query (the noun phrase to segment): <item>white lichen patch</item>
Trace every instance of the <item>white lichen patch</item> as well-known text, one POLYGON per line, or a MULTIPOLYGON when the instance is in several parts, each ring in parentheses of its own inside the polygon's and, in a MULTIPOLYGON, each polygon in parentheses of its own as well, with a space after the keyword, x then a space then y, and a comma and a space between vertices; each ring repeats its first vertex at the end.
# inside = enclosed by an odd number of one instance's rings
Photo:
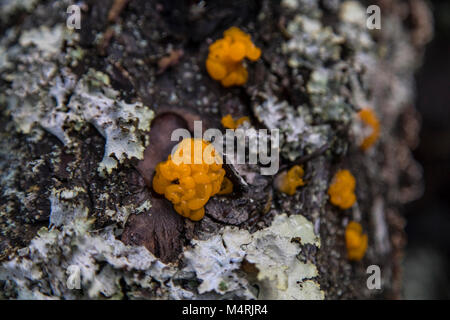
POLYGON ((308 93, 312 108, 312 113, 321 117, 323 121, 327 122, 332 121, 339 122, 343 124, 348 124, 352 119, 353 109, 343 94, 346 90, 345 85, 350 83, 350 80, 346 71, 347 65, 344 63, 338 64, 326 69, 321 67, 316 69, 311 73, 310 78, 305 89, 308 93))
POLYGON ((303 245, 308 244, 320 247, 319 237, 314 234, 313 226, 307 219, 300 215, 288 216, 284 214, 275 217, 272 226, 251 234, 247 231, 234 228, 226 227, 218 234, 206 240, 199 240, 193 241, 194 248, 185 252, 186 272, 195 272, 197 278, 202 281, 198 289, 200 294, 213 291, 220 294, 231 293, 243 298, 278 299, 323 299, 324 295, 318 283, 312 279, 319 275, 315 265, 309 262, 303 263, 296 257, 302 252, 299 243, 291 240, 296 239, 303 245), (244 263, 255 265, 257 272, 256 277, 241 270, 244 263), (257 285, 259 289, 259 294, 252 290, 252 285, 257 285))
MULTIPOLYGON (((281 52, 285 57, 293 79, 289 86, 298 87, 301 94, 295 99, 285 100, 266 89, 262 95, 260 91, 253 96, 265 95, 261 101, 256 100, 253 107, 256 116, 268 129, 280 129, 280 148, 282 156, 293 162, 301 156, 311 153, 328 144, 335 153, 339 154, 346 151, 346 141, 336 141, 339 136, 336 128, 347 128, 353 119, 357 103, 361 100, 355 97, 354 79, 360 79, 363 70, 362 66, 343 56, 343 48, 349 46, 357 48, 368 45, 364 40, 358 41, 354 34, 348 34, 346 25, 351 27, 351 23, 342 23, 343 30, 324 25, 315 13, 318 9, 308 5, 308 1, 284 1, 288 7, 307 7, 304 13, 294 15, 287 24, 286 31, 290 36, 288 40, 281 45, 281 52)), ((367 87, 357 92, 361 96, 366 99, 367 87)), ((363 31, 353 26, 362 36, 363 31)), ((366 31, 365 35, 370 36, 366 31)))
POLYGON ((284 8, 293 12, 302 12, 309 15, 309 16, 317 18, 321 13, 318 9, 319 5, 317 1, 313 0, 282 0, 280 5, 284 8))
POLYGON ((75 187, 69 190, 66 189, 58 190, 54 188, 51 190, 50 201, 51 208, 50 211, 50 226, 54 226, 58 227, 62 225, 67 225, 74 221, 78 219, 87 218, 89 211, 81 199, 80 193, 86 195, 86 190, 81 187, 75 187))
POLYGON ((17 12, 21 10, 28 11, 28 12, 32 10, 36 5, 39 1, 40 0, 0 0, 0 17, 5 19, 17 12))
MULTIPOLYGON (((302 87, 307 98, 301 105, 293 105, 294 109, 307 109, 315 124, 324 127, 316 128, 317 132, 308 138, 303 133, 291 136, 294 143, 282 146, 282 154, 290 160, 294 159, 307 152, 298 149, 305 148, 297 140, 306 138, 312 144, 316 142, 332 142, 339 134, 326 125, 336 123, 342 128, 348 128, 354 118, 355 111, 362 107, 360 101, 368 101, 370 97, 370 88, 367 81, 368 70, 373 70, 371 66, 366 65, 362 60, 369 61, 376 57, 375 44, 368 29, 365 25, 365 12, 363 7, 355 1, 346 1, 333 7, 339 11, 340 23, 334 28, 323 24, 316 14, 317 10, 312 7, 293 16, 287 23, 286 30, 290 37, 281 47, 295 81, 290 85, 302 87), (352 59, 352 54, 347 54, 348 48, 363 58, 352 59)), ((281 130, 289 132, 290 125, 279 116, 274 118, 271 111, 267 116, 267 106, 259 112, 268 124, 281 130)), ((343 141, 338 141, 332 145, 333 152, 339 153, 345 152, 347 147, 343 141)), ((283 1, 290 7, 308 7, 308 1, 283 1)), ((286 113, 293 113, 280 100, 276 109, 281 110, 286 109, 286 113)), ((295 126, 299 128, 305 128, 316 127, 304 120, 305 126, 298 122, 295 126)))
POLYGON ((128 103, 120 98, 120 92, 112 89, 108 75, 91 69, 80 80, 67 68, 82 58, 83 52, 77 45, 78 35, 59 24, 51 28, 44 26, 34 29, 24 31, 18 36, 18 44, 9 46, 8 50, 0 45, 0 70, 4 79, 12 82, 11 87, 5 94, 7 108, 17 125, 17 130, 29 135, 37 127, 45 129, 70 147, 76 147, 68 133, 68 128, 82 129, 86 124, 92 124, 106 139, 104 156, 99 166, 100 171, 109 173, 126 159, 142 159, 144 150, 147 144, 145 133, 149 131, 154 112, 139 101, 128 103), (67 47, 64 54, 60 51, 65 43, 67 47))
POLYGON ((119 92, 113 89, 109 86, 109 78, 103 73, 90 70, 87 75, 80 80, 76 87, 68 105, 69 109, 74 113, 71 120, 86 121, 94 125, 97 130, 104 136, 106 140, 104 157, 100 164, 99 169, 111 173, 112 169, 117 167, 117 162, 123 162, 126 158, 130 159, 132 158, 143 159, 143 154, 146 144, 146 140, 143 133, 150 130, 150 124, 154 115, 153 111, 139 102, 129 104, 119 98, 119 92))
POLYGON ((339 9, 339 18, 343 21, 349 23, 355 24, 361 27, 365 27, 367 18, 365 10, 363 6, 360 2, 356 1, 344 1, 341 5, 339 9))
POLYGON ((123 205, 115 208, 115 210, 107 209, 105 211, 105 215, 109 216, 112 220, 118 222, 123 228, 128 218, 131 214, 140 214, 150 209, 151 208, 151 204, 150 200, 145 200, 139 205, 134 204, 134 203, 126 205, 123 205))
POLYGON ((28 30, 23 32, 19 40, 20 45, 24 47, 28 46, 33 45, 46 56, 50 56, 58 53, 61 47, 63 40, 63 29, 61 25, 57 25, 57 26, 51 29, 47 26, 43 26, 38 29, 34 29, 28 30))
POLYGON ((192 243, 195 247, 191 250, 187 250, 184 254, 185 261, 187 265, 185 271, 195 272, 197 278, 202 281, 198 288, 199 294, 214 291, 219 294, 223 294, 232 292, 244 298, 250 298, 251 295, 247 288, 249 283, 244 279, 240 278, 236 272, 239 269, 245 255, 245 251, 241 247, 242 244, 251 242, 251 236, 247 231, 239 230, 235 230, 226 228, 221 235, 216 235, 207 240, 193 240, 192 243))
POLYGON ((24 299, 46 299, 63 298, 67 299, 108 298, 122 298, 122 285, 129 287, 128 293, 130 297, 138 297, 142 295, 141 290, 151 289, 158 283, 159 289, 152 292, 155 298, 178 298, 189 297, 189 293, 173 285, 171 278, 176 271, 174 267, 161 262, 143 247, 125 245, 120 241, 115 239, 113 228, 107 228, 98 233, 91 231, 92 221, 81 219, 76 219, 61 230, 42 228, 26 250, 22 250, 21 255, 0 265, 0 279, 6 283, 2 295, 24 299))
POLYGON ((254 106, 255 114, 260 122, 264 124, 269 129, 280 129, 280 148, 282 155, 291 161, 293 161, 300 156, 307 154, 323 146, 327 140, 327 136, 330 134, 331 130, 330 126, 326 124, 322 125, 313 125, 313 118, 309 110, 306 106, 300 106, 296 109, 285 101, 278 101, 276 97, 270 95, 263 98, 263 102, 254 106))
POLYGON ((312 68, 322 65, 324 61, 335 61, 339 60, 341 52, 341 48, 344 38, 335 34, 329 26, 324 27, 319 20, 310 18, 304 15, 296 15, 287 26, 287 32, 293 37, 282 46, 282 52, 288 56, 288 65, 293 68, 304 66, 312 68))
POLYGON ((136 214, 140 214, 144 212, 149 210, 151 207, 152 206, 150 200, 145 200, 137 207, 134 213, 136 214))

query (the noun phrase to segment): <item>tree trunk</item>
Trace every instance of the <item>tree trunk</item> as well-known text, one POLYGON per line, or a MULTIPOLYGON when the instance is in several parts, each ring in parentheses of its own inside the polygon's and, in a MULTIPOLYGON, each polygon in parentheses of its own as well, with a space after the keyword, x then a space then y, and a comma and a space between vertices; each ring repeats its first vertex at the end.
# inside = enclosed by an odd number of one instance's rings
POLYGON ((120 298, 195 299, 199 298, 296 299, 401 298, 401 256, 405 240, 402 206, 421 194, 421 170, 410 154, 416 145, 420 120, 414 108, 414 72, 420 64, 423 50, 432 33, 430 12, 422 0, 396 1, 375 1, 381 10, 381 29, 368 30, 365 2, 288 0, 278 1, 86 1, 79 3, 81 28, 72 30, 65 21, 77 14, 73 1, 35 0, 17 2, 0 0, 0 105, 2 110, 0 161, 1 196, 0 203, 0 298, 120 298), (203 127, 223 129, 219 121, 226 115, 250 117, 249 127, 280 130, 280 171, 275 175, 261 175, 259 164, 224 164, 235 190, 230 195, 214 196, 207 203, 205 217, 196 223, 177 214, 169 201, 153 192, 151 185, 156 163, 166 160, 174 144, 169 137, 177 127, 193 131, 194 120, 201 120, 203 127), (247 32, 263 53, 259 61, 247 63, 248 79, 246 85, 226 88, 209 76, 205 67, 209 45, 233 25, 247 32), (356 204, 344 211, 330 203, 327 191, 336 171, 347 168, 356 179, 356 204), (359 221, 369 240, 364 259, 354 262, 347 260, 345 228, 349 221, 359 221), (373 109, 382 127, 375 145, 364 151, 359 147, 366 132, 357 112, 363 108, 373 109), (276 180, 295 163, 303 165, 306 183, 291 196, 278 191, 276 180), (372 289, 367 283, 369 265, 380 266, 381 289, 372 289))

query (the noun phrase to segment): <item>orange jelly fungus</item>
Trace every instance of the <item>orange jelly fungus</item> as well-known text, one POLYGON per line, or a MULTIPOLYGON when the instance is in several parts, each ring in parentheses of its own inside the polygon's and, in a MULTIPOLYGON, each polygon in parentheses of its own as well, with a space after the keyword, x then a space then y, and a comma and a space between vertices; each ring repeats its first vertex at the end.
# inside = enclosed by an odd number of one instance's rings
POLYGON ((250 35, 247 34, 236 27, 232 27, 224 32, 224 38, 219 39, 210 45, 209 50, 209 54, 206 61, 206 67, 209 74, 212 78, 218 81, 225 87, 236 85, 242 85, 246 83, 248 77, 248 73, 242 62, 245 57, 252 61, 256 61, 261 56, 261 50, 252 43, 250 35))
POLYGON ((361 110, 358 114, 360 118, 364 123, 372 128, 372 130, 371 134, 364 138, 364 139, 360 146, 362 150, 366 150, 372 146, 375 143, 379 136, 380 132, 380 124, 378 119, 376 115, 372 109, 366 108, 361 110))
POLYGON ((216 152, 212 144, 200 139, 196 139, 186 138, 178 145, 173 157, 170 154, 167 161, 159 163, 156 168, 156 173, 153 179, 153 188, 157 193, 162 194, 173 203, 175 211, 181 215, 195 221, 202 219, 205 212, 204 208, 210 197, 219 193, 223 194, 231 192, 233 187, 231 182, 225 177, 225 171, 222 167, 222 159, 216 152))
POLYGON ((282 177, 279 189, 283 192, 289 195, 294 195, 296 191, 297 187, 302 186, 305 184, 303 180, 304 172, 303 168, 299 165, 295 165, 290 169, 289 169, 287 173, 282 177))
POLYGON ((356 200, 356 197, 354 192, 356 183, 355 179, 351 173, 347 170, 339 170, 336 174, 328 190, 328 193, 332 204, 339 207, 344 210, 352 207, 356 200))
POLYGON ((357 261, 361 260, 364 256, 368 245, 368 238, 367 234, 362 234, 362 227, 358 222, 350 221, 346 227, 345 236, 348 260, 357 261))
POLYGON ((242 124, 245 122, 250 122, 250 121, 249 117, 246 116, 242 117, 235 121, 230 114, 228 114, 221 119, 221 124, 222 122, 223 127, 230 129, 236 129, 242 124))

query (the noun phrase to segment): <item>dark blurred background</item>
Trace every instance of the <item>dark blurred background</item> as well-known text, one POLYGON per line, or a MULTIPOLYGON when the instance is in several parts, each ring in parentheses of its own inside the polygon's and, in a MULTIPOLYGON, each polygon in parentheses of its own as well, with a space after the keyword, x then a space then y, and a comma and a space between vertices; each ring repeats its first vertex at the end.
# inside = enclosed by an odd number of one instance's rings
POLYGON ((416 105, 422 117, 422 126, 420 134, 420 143, 413 156, 423 165, 425 190, 423 196, 418 200, 408 205, 406 209, 408 243, 404 263, 404 298, 411 299, 450 299, 450 293, 450 121, 450 1, 431 1, 435 23, 435 34, 434 38, 427 48, 422 67, 416 75, 417 95, 416 105))

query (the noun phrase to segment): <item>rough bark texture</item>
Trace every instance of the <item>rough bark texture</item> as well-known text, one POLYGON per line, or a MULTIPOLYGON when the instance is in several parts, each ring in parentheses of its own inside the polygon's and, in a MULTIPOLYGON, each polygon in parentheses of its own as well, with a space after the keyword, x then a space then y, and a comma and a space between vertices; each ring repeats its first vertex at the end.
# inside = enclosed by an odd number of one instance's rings
MULTIPOLYGON (((2 0, 0 56, 0 104, 2 112, 0 150, 1 199, 0 204, 0 285, 4 287, 0 294, 4 298, 84 298, 120 297, 139 298, 232 298, 286 297, 260 293, 267 284, 258 283, 258 262, 252 262, 252 250, 242 254, 229 282, 220 281, 218 288, 205 285, 212 282, 195 263, 195 248, 207 247, 217 235, 226 236, 245 229, 267 242, 264 233, 278 215, 303 216, 310 222, 321 244, 298 240, 298 260, 317 269, 317 274, 304 280, 316 283, 327 299, 400 297, 402 249, 405 241, 402 205, 420 195, 421 172, 410 153, 416 144, 420 121, 413 105, 414 91, 413 72, 419 65, 424 46, 431 36, 431 21, 428 9, 422 1, 376 1, 381 8, 382 30, 369 31, 357 18, 367 5, 338 1, 192 1, 85 1, 81 7, 81 30, 71 33, 65 29, 66 9, 72 1, 31 1, 22 7, 2 0), (284 136, 281 146, 281 170, 301 161, 305 169, 307 184, 293 196, 283 195, 274 186, 273 177, 260 175, 258 165, 226 166, 227 174, 236 185, 232 195, 212 198, 207 204, 205 218, 199 222, 192 222, 176 214, 169 202, 151 191, 151 180, 155 165, 166 158, 172 147, 169 137, 174 128, 193 128, 193 120, 202 120, 204 128, 221 128, 219 119, 226 114, 250 117, 254 128, 279 128, 284 136), (249 80, 245 86, 226 89, 209 77, 204 67, 209 45, 233 24, 244 29, 262 50, 262 59, 248 66, 249 80), (354 174, 357 182, 357 204, 348 211, 339 210, 328 202, 327 188, 335 172, 345 167, 354 174), (369 237, 369 248, 362 262, 351 263, 346 258, 344 231, 348 220, 359 220, 369 237), (362 133, 357 126, 357 110, 367 106, 373 107, 380 120, 382 129, 380 139, 367 153, 358 147, 362 133), (138 133, 130 139, 146 151, 121 155, 112 146, 112 154, 104 154, 116 130, 125 136, 131 127, 138 133), (64 288, 67 268, 80 262, 90 265, 91 274, 81 267, 82 289, 72 291, 64 288), (117 118, 107 107, 94 117, 84 111, 101 104, 95 98, 111 98, 112 109, 121 111, 124 104, 131 105, 135 113, 117 118), (368 290, 366 286, 366 267, 373 264, 380 265, 382 272, 383 290, 368 290), (94 218, 88 236, 73 226, 78 219, 94 218), (62 30, 61 42, 48 47, 43 42, 47 33, 62 30), (150 131, 141 127, 141 112, 152 118, 150 131), (129 250, 138 250, 138 245, 150 250, 135 260, 129 250), (100 164, 111 160, 117 164, 101 171, 100 164), (106 246, 85 249, 88 241, 106 246), (24 271, 29 261, 36 273, 24 271), (69 77, 74 79, 75 85, 66 84, 69 77), (111 131, 106 130, 110 123, 117 124, 111 131)), ((305 292, 302 297, 321 297, 305 292)), ((204 262, 214 264, 214 257, 204 262)))

